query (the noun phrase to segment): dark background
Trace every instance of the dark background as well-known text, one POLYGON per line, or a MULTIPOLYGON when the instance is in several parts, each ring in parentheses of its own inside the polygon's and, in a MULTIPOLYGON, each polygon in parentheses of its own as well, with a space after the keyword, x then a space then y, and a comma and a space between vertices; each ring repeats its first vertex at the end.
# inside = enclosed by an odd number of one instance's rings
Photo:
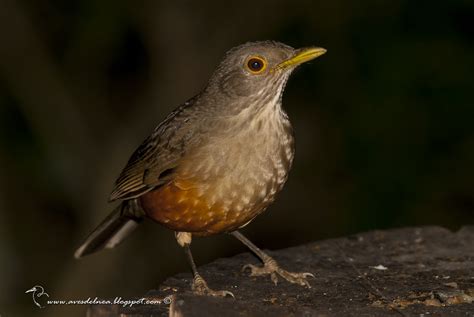
MULTIPOLYGON (((114 181, 134 149, 172 109, 201 90, 226 49, 247 41, 275 39, 296 47, 315 45, 327 48, 329 53, 299 69, 289 81, 283 103, 295 127, 297 152, 294 167, 286 187, 275 204, 243 231, 262 248, 275 249, 366 230, 419 225, 441 225, 454 230, 474 221, 474 136, 473 132, 474 2, 466 0, 442 1, 241 1, 237 2, 167 1, 30 1, 0 0, 0 316, 83 316, 86 307, 50 307, 37 309, 25 291, 37 283, 45 287, 52 299, 79 299, 139 295, 156 286, 166 277, 188 269, 182 250, 175 243, 173 233, 153 223, 146 223, 119 248, 76 261, 71 255, 82 240, 113 207, 106 202, 114 181)), ((246 250, 226 235, 194 240, 195 259, 201 264, 246 250)))

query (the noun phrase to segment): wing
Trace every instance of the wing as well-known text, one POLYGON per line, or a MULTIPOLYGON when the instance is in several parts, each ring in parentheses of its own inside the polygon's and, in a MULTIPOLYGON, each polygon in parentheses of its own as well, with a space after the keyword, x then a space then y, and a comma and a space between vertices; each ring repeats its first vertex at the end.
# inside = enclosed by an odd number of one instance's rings
POLYGON ((171 177, 175 168, 184 154, 186 144, 192 134, 192 127, 190 123, 188 109, 192 107, 196 98, 195 97, 173 111, 135 151, 129 160, 127 164, 116 181, 115 186, 110 196, 109 201, 129 199, 136 198, 153 189, 167 182, 171 177))

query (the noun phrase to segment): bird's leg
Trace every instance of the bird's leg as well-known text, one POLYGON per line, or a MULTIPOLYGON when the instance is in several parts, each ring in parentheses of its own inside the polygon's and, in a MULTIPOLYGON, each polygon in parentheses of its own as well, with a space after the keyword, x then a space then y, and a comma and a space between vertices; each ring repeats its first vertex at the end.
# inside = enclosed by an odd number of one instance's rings
POLYGON ((191 233, 183 232, 176 232, 176 238, 179 245, 183 247, 188 261, 191 267, 193 275, 193 279, 192 288, 193 292, 198 295, 219 296, 225 297, 226 296, 234 296, 231 292, 224 290, 213 290, 209 288, 206 282, 198 272, 190 248, 192 237, 191 233))
POLYGON ((309 288, 311 287, 306 278, 315 276, 311 273, 301 273, 289 272, 281 268, 276 261, 276 260, 271 257, 260 249, 238 231, 231 232, 231 234, 244 244, 253 252, 260 258, 264 265, 261 267, 250 264, 245 265, 242 270, 250 269, 250 276, 255 276, 270 275, 271 279, 275 285, 278 283, 278 275, 280 276, 289 282, 305 286, 309 288))

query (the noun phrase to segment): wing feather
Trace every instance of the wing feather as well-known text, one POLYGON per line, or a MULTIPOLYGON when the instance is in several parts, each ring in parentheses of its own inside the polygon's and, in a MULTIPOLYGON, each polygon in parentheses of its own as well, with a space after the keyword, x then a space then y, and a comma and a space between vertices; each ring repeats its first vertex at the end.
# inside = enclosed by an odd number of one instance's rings
POLYGON ((134 152, 127 164, 116 181, 114 188, 110 196, 109 201, 130 199, 138 197, 168 181, 172 175, 171 171, 177 166, 184 153, 186 142, 191 130, 190 123, 188 116, 183 114, 184 110, 190 108, 194 103, 195 97, 173 111, 134 152), (160 176, 165 171, 166 177, 160 177, 160 176))

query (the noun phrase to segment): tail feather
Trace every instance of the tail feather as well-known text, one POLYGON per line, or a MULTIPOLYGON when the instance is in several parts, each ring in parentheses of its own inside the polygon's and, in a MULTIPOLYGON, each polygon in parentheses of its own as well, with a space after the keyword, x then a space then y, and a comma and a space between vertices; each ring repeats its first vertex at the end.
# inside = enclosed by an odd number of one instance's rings
POLYGON ((98 226, 86 239, 80 247, 76 251, 73 256, 77 259, 101 250, 105 248, 113 248, 121 242, 134 230, 143 219, 143 215, 137 201, 135 199, 130 201, 124 201, 105 218, 98 226))

